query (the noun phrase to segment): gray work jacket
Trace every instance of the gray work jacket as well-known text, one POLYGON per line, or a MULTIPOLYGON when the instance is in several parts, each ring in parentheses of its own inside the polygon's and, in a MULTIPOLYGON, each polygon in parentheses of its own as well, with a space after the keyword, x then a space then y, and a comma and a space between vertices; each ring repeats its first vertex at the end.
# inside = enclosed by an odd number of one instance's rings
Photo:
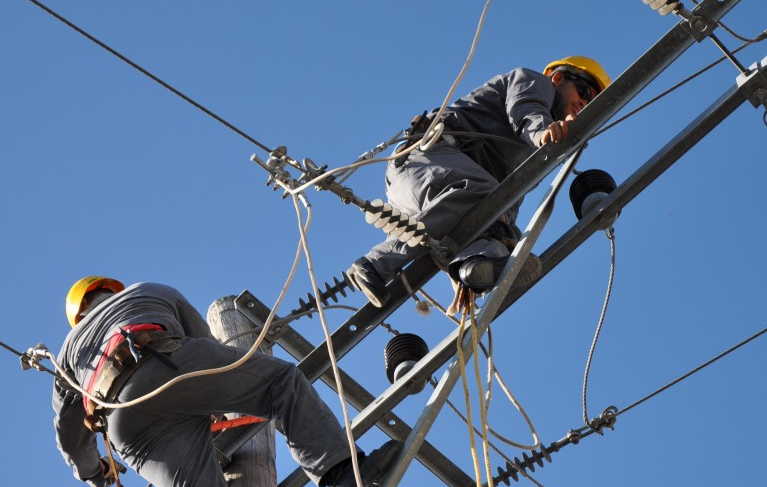
MULTIPOLYGON (((119 333, 120 327, 131 324, 152 323, 162 325, 173 336, 212 337, 207 323, 185 298, 177 290, 164 285, 152 283, 136 283, 101 303, 84 317, 68 334, 57 357, 59 364, 73 376, 82 388, 86 385, 103 352, 103 348, 114 333, 119 333)), ((52 406, 55 413, 54 422, 57 445, 65 460, 72 467, 75 478, 81 480, 95 476, 100 471, 99 458, 95 434, 85 428, 83 423, 85 412, 80 394, 63 386, 58 380, 53 383, 52 406)))
POLYGON ((554 110, 559 101, 559 96, 549 77, 527 68, 517 68, 507 73, 497 75, 467 95, 459 99, 447 108, 444 120, 447 131, 463 131, 494 135, 506 139, 500 140, 468 135, 457 137, 459 149, 466 154, 500 181, 518 167, 537 147, 536 142, 548 125, 554 121, 554 110))

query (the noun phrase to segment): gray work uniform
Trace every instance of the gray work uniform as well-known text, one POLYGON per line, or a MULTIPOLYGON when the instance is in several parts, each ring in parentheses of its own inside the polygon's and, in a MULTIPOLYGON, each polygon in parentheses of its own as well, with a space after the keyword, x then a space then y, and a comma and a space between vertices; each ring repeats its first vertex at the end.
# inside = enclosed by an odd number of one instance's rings
MULTIPOLYGON (((536 142, 542 133, 555 118, 554 113, 559 103, 559 96, 549 77, 526 68, 517 68, 506 74, 498 75, 448 107, 444 119, 446 132, 454 131, 469 132, 499 136, 506 140, 464 135, 444 138, 427 151, 414 150, 403 160, 389 162, 386 172, 386 194, 389 202, 395 207, 424 223, 429 235, 438 239, 448 234, 466 212, 496 188, 500 181, 515 170, 537 147, 536 142)), ((408 262, 426 253, 427 249, 421 246, 410 247, 406 244, 390 238, 372 248, 366 257, 385 281, 389 281, 408 262)), ((490 257, 503 257, 509 254, 508 249, 500 241, 490 238, 481 238, 455 257, 459 262, 473 255, 484 255, 490 257)), ((505 222, 518 237, 519 231, 514 224, 521 201, 504 216, 505 222)))
MULTIPOLYGON (((124 461, 156 487, 226 487, 226 482, 213 450, 209 415, 234 412, 270 418, 285 436, 294 458, 314 482, 332 467, 350 456, 347 441, 336 419, 301 372, 292 364, 257 352, 243 365, 229 372, 193 378, 175 385, 153 398, 130 408, 113 410, 108 417, 110 439, 124 461)), ((186 299, 172 287, 151 283, 137 283, 102 302, 75 326, 65 340, 58 357, 61 366, 72 373, 80 385, 87 384, 109 338, 123 326, 130 324, 152 323, 164 326, 170 335, 177 336, 180 347, 168 356, 180 370, 174 370, 153 357, 145 359, 120 392, 118 399, 122 403, 144 394, 183 373, 227 365, 242 357, 243 351, 220 344, 212 337, 207 324, 186 299)), ((58 446, 64 458, 73 468, 75 477, 81 480, 92 477, 99 472, 99 458, 95 434, 83 427, 84 411, 81 395, 56 383, 53 394, 54 423, 58 446)))

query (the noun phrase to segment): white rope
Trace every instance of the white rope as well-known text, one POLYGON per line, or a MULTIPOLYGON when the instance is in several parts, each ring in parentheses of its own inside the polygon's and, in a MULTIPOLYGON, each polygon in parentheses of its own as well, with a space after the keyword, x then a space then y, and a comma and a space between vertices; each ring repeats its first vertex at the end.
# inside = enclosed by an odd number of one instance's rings
POLYGON ((338 395, 341 406, 346 434, 349 445, 353 471, 357 487, 363 487, 356 451, 354 439, 345 398, 343 386, 340 375, 330 333, 325 318, 324 310, 314 271, 312 258, 307 239, 305 230, 301 225, 301 218, 299 204, 299 197, 305 209, 309 218, 311 214, 311 208, 303 195, 293 195, 292 199, 298 220, 301 243, 306 260, 307 268, 310 280, 315 297, 316 305, 326 342, 328 353, 336 385, 338 395))
MULTIPOLYGON (((57 362, 55 356, 48 350, 45 355, 51 362, 57 371, 72 388, 102 408, 113 409, 124 409, 138 404, 154 397, 177 383, 193 378, 208 375, 214 375, 228 372, 242 365, 254 355, 267 335, 275 315, 291 284, 301 257, 301 244, 299 243, 289 274, 272 309, 271 309, 263 328, 253 344, 243 357, 226 366, 196 371, 180 375, 168 381, 154 390, 144 395, 130 401, 122 403, 113 403, 105 402, 84 390, 57 362)), ((304 231, 310 226, 312 214, 308 213, 304 227, 304 231)))
POLYGON ((417 149, 425 139, 427 133, 430 136, 436 132, 436 126, 441 122, 440 119, 446 109, 456 90, 473 60, 481 33, 483 29, 489 8, 493 0, 486 0, 484 5, 466 58, 463 65, 444 98, 440 107, 423 137, 409 146, 387 157, 368 159, 333 169, 317 177, 294 189, 286 189, 290 195, 294 195, 304 191, 309 187, 314 185, 332 175, 349 170, 355 170, 360 167, 371 164, 381 162, 386 162, 397 159, 404 156, 417 149))
MULTIPOLYGON (((506 397, 522 416, 527 425, 534 443, 529 445, 510 440, 496 431, 491 427, 489 433, 499 440, 511 446, 522 449, 529 450, 533 450, 539 448, 542 444, 539 435, 535 426, 524 408, 512 392, 504 380, 499 370, 493 365, 495 379, 506 397)), ((456 324, 460 326, 460 322, 454 317, 448 314, 445 307, 421 288, 418 292, 431 304, 442 312, 444 316, 456 324)), ((490 354, 482 346, 481 348, 486 357, 490 354)))

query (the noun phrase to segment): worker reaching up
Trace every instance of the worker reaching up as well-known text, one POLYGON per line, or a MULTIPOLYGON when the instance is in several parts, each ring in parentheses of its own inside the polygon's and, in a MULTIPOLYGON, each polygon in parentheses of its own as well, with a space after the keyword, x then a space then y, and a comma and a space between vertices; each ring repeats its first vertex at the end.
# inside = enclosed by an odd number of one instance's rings
MULTIPOLYGON (((111 443, 126 463, 156 487, 226 487, 224 476, 215 456, 210 427, 210 415, 233 412, 269 418, 285 436, 294 458, 312 480, 322 486, 355 486, 348 442, 336 419, 301 372, 293 364, 256 352, 243 366, 221 374, 198 376, 174 385, 162 393, 136 405, 123 409, 103 410, 57 380, 53 392, 54 422, 58 447, 77 478, 94 487, 109 486, 116 478, 112 463, 100 458, 94 431, 107 429, 111 443)), ((221 344, 213 338, 206 322, 184 297, 172 287, 151 283, 138 283, 126 288, 118 280, 90 275, 78 281, 71 287, 66 300, 66 314, 72 327, 58 355, 59 364, 87 391, 110 402, 126 402, 143 395, 181 374, 229 365, 244 355, 242 351, 221 344)), ((357 452, 364 486, 377 483, 397 457, 400 445, 392 441, 368 456, 357 452)))
MULTIPOLYGON (((586 104, 610 84, 611 80, 601 65, 592 59, 580 56, 571 56, 549 63, 542 73, 520 68, 498 75, 448 107, 443 115, 444 133, 437 142, 425 150, 418 148, 402 158, 390 162, 386 171, 386 195, 392 206, 424 223, 430 236, 439 239, 448 234, 466 212, 490 193, 536 149, 546 144, 560 142, 567 136, 569 124, 586 104)), ((448 266, 448 272, 454 281, 477 292, 483 292, 493 287, 512 249, 522 235, 515 223, 521 200, 500 219, 490 226, 480 238, 458 254, 448 266)), ((389 238, 371 249, 365 256, 355 261, 346 273, 352 283, 363 292, 374 306, 382 307, 389 298, 386 286, 408 262, 426 253, 426 247, 411 247, 395 238, 389 238)), ((414 118, 408 133, 408 144, 421 139, 437 111, 414 118)), ((540 261, 531 254, 517 280, 518 284, 532 281, 540 275, 540 261)))

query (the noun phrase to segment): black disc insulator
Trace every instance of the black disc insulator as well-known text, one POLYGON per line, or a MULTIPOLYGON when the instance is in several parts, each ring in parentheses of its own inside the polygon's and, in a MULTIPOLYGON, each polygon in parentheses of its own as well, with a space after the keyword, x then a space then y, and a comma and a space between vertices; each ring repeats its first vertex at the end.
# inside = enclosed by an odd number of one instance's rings
POLYGON ((406 361, 417 361, 424 357, 428 352, 428 347, 424 340, 417 335, 409 333, 402 333, 392 338, 387 344, 384 351, 384 356, 386 373, 390 383, 394 383, 394 374, 397 366, 406 361))
POLYGON ((582 207, 583 203, 589 195, 596 193, 611 193, 617 186, 615 181, 609 173, 599 169, 590 169, 579 174, 573 181, 570 186, 569 195, 576 215, 578 219, 582 219, 582 207))

